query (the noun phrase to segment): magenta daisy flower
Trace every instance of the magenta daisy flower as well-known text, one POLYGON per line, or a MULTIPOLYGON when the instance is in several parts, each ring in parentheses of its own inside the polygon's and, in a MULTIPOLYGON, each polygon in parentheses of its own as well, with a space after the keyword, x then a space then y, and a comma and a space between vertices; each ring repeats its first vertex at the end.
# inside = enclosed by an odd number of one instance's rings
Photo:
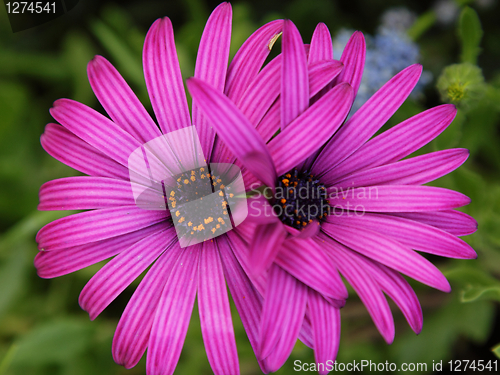
MULTIPOLYGON (((188 80, 188 86, 195 102, 202 108, 223 141, 250 172, 257 158, 260 163, 253 176, 247 173, 246 182, 267 185, 250 203, 250 217, 255 217, 239 231, 251 248, 246 252, 244 246, 238 253, 240 261, 252 276, 252 281, 265 298, 260 318, 259 357, 265 360, 269 370, 276 371, 288 357, 297 337, 314 349, 316 362, 324 364, 336 357, 340 335, 340 308, 348 295, 338 272, 352 285, 367 308, 377 328, 388 343, 393 341, 395 331, 392 315, 384 293, 391 297, 402 311, 414 332, 422 330, 422 312, 416 295, 401 273, 439 290, 450 292, 450 285, 440 271, 419 252, 454 258, 476 258, 476 252, 458 236, 474 233, 477 225, 473 218, 454 209, 468 204, 471 199, 455 191, 423 185, 454 170, 466 160, 469 151, 462 149, 451 149, 404 159, 439 135, 454 119, 457 109, 452 105, 441 105, 416 115, 379 135, 374 136, 410 94, 421 74, 421 65, 413 65, 403 70, 389 81, 350 118, 344 122, 360 83, 364 64, 365 46, 363 35, 359 32, 353 34, 340 60, 344 65, 343 71, 320 93, 311 90, 307 77, 311 67, 319 61, 331 61, 333 57, 331 37, 325 25, 319 24, 309 45, 305 49, 299 33, 291 21, 285 21, 283 34, 281 88, 280 98, 257 125, 245 117, 228 99, 197 79, 188 80)), ((320 373, 328 373, 324 366, 320 373)))
MULTIPOLYGON (((115 68, 104 57, 97 56, 88 64, 88 75, 91 86, 110 119, 83 104, 67 99, 56 100, 50 113, 59 124, 48 124, 40 140, 44 149, 56 159, 88 176, 71 177, 47 182, 40 189, 40 210, 87 210, 46 224, 38 233, 37 240, 40 251, 34 261, 40 277, 51 278, 70 273, 109 258, 114 257, 84 286, 79 299, 80 306, 94 319, 134 280, 150 267, 129 302, 118 324, 113 341, 112 353, 116 362, 128 368, 135 366, 148 347, 147 374, 173 374, 179 358, 197 294, 202 334, 211 367, 216 374, 239 374, 237 352, 226 286, 226 281, 253 346, 257 349, 258 318, 254 312, 262 302, 234 254, 232 240, 225 235, 187 247, 181 247, 173 225, 173 213, 167 209, 148 210, 138 206, 133 194, 128 166, 130 156, 149 142, 168 133, 195 126, 207 163, 225 161, 225 149, 195 102, 191 118, 177 58, 171 22, 167 17, 154 22, 146 37, 143 55, 145 80, 158 125, 153 120, 115 68)), ((279 87, 259 72, 283 26, 283 20, 273 21, 260 28, 244 43, 228 68, 232 16, 230 3, 221 3, 210 16, 201 39, 194 76, 243 110, 255 113, 270 109, 258 101, 254 106, 245 91, 258 92, 259 87, 265 89, 268 95, 278 96, 279 87)), ((329 62, 317 65, 315 76, 320 76, 319 81, 330 80, 339 70, 340 64, 329 62)), ((158 190, 157 194, 165 199, 165 191, 158 190)), ((273 66, 263 73, 273 74, 273 66)), ((205 178, 199 173, 189 178, 205 178)))

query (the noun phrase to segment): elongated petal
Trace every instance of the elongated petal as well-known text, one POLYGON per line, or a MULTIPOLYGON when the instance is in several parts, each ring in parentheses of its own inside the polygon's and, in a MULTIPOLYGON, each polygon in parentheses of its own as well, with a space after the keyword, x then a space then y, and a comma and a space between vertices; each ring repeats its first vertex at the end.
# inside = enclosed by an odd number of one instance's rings
POLYGON ((446 211, 434 212, 406 212, 394 213, 394 215, 406 218, 436 227, 457 236, 462 236, 471 234, 476 231, 478 226, 475 219, 465 213, 454 210, 444 210, 446 211))
MULTIPOLYGON (((341 162, 363 145, 376 131, 380 129, 401 105, 411 92, 414 87, 417 83, 422 71, 422 67, 416 64, 409 67, 399 73, 390 80, 369 99, 342 127, 327 144, 314 163, 312 171, 316 175, 324 174, 341 162)), ((344 69, 341 74, 346 74, 347 67, 344 61, 344 69)))
POLYGON ((274 43, 281 33, 283 28, 283 20, 274 20, 264 25, 254 32, 242 45, 232 60, 228 68, 225 89, 225 93, 233 102, 238 103, 250 83, 260 70, 270 52, 274 43))
POLYGON ((113 338, 112 351, 114 360, 128 369, 134 367, 139 361, 146 350, 149 339, 151 329, 161 295, 173 267, 182 251, 177 242, 174 242, 172 246, 158 258, 151 268, 146 274, 129 301, 120 319, 113 338))
POLYGON ((285 129, 291 122, 307 109, 309 102, 309 92, 307 58, 300 33, 294 24, 289 20, 285 20, 283 30, 282 54, 283 56, 281 80, 281 130, 285 129))
MULTIPOLYGON (((232 249, 232 245, 229 239, 222 235, 218 241, 221 260, 224 268, 224 274, 233 300, 254 352, 258 355, 259 346, 258 342, 259 338, 260 319, 262 308, 262 297, 257 291, 237 260, 232 249)), ((267 372, 262 361, 258 360, 259 364, 264 372, 267 372)))
POLYGON ((165 250, 177 241, 175 231, 173 227, 151 235, 131 246, 109 262, 95 274, 85 286, 80 294, 79 301, 80 306, 89 313, 90 319, 93 320, 134 280, 165 250))
POLYGON ((41 145, 51 156, 63 163, 83 173, 93 176, 109 177, 124 180, 128 180, 129 176, 129 172, 127 168, 113 160, 63 127, 57 124, 49 123, 41 137, 41 145))
POLYGON ((387 184, 396 185, 419 185, 432 181, 449 173, 457 168, 464 163, 470 153, 465 149, 450 149, 435 152, 423 155, 378 167, 367 169, 353 173, 339 181, 331 183, 338 188, 356 187, 387 184))
POLYGON ((103 153, 107 156, 121 164, 127 166, 129 156, 134 150, 140 146, 140 143, 128 133, 109 119, 92 109, 78 102, 67 99, 58 99, 54 104, 50 111, 51 115, 66 128, 77 136, 103 153))
POLYGON ((246 220, 250 220, 259 224, 269 224, 274 223, 279 220, 279 219, 274 210, 267 199, 262 195, 247 198, 248 208, 248 215, 246 220))
POLYGON ((283 245, 283 250, 279 252, 276 259, 276 263, 282 268, 296 278, 311 288, 324 295, 330 298, 341 299, 347 298, 348 294, 346 289, 338 273, 334 263, 314 241, 305 239, 289 239, 283 245))
POLYGON ((323 23, 319 23, 316 27, 311 40, 310 48, 308 58, 308 64, 312 64, 324 60, 330 60, 334 58, 333 53, 333 48, 331 35, 329 31, 327 26, 323 23))
POLYGON ((239 374, 239 365, 233 326, 222 265, 218 250, 214 242, 207 241, 203 243, 203 249, 200 255, 200 259, 198 277, 198 302, 202 335, 209 362, 214 374, 220 374, 235 375, 239 374))
POLYGON ((146 366, 148 375, 162 375, 173 374, 179 358, 188 328, 196 295, 198 275, 198 267, 201 245, 195 245, 184 249, 175 264, 164 288, 156 312, 149 340, 148 351, 146 366))
POLYGON ((260 339, 261 347, 260 358, 272 357, 267 358, 269 369, 274 372, 281 366, 289 355, 297 338, 305 312, 307 300, 307 287, 276 265, 273 265, 269 272, 268 286, 264 303, 261 321, 260 339))
POLYGON ((267 270, 273 262, 280 251, 283 242, 287 234, 282 223, 279 221, 276 222, 257 226, 250 249, 250 264, 252 271, 257 274, 261 273, 267 270))
POLYGON ((91 243, 62 249, 54 251, 40 251, 36 256, 34 262, 39 277, 46 278, 52 278, 62 276, 89 266, 116 255, 142 239, 165 229, 166 227, 165 223, 159 223, 136 231, 112 238, 91 243))
POLYGON ((168 217, 166 211, 148 211, 132 206, 121 207, 97 210, 84 212, 68 216, 54 221, 44 226, 38 233, 36 237, 39 249, 44 251, 61 249, 63 248, 86 244, 118 236, 135 231, 165 220, 168 217))
POLYGON ((329 182, 331 178, 338 178, 347 174, 366 168, 394 162, 410 154, 423 146, 429 142, 442 132, 453 120, 456 114, 456 108, 452 105, 441 105, 418 114, 386 131, 368 142, 349 158, 328 173, 325 183, 329 182))
MULTIPOLYGON (((329 84, 333 78, 337 76, 343 68, 343 66, 340 62, 333 60, 329 61, 323 61, 315 63, 309 66, 309 84, 310 98, 317 94, 329 84)), ((280 118, 281 108, 281 99, 278 99, 270 108, 262 119, 257 125, 256 128, 263 139, 264 139, 267 143, 280 127, 281 117, 280 118)))
POLYGON ((145 143, 157 137, 161 136, 161 133, 149 114, 117 70, 102 56, 96 56, 88 63, 87 70, 90 84, 98 99, 112 120, 139 141, 145 143))
POLYGON ((334 82, 334 84, 338 84, 342 82, 348 82, 353 88, 354 94, 357 94, 362 78, 364 68, 366 51, 366 44, 365 39, 362 33, 356 30, 353 34, 346 45, 342 54, 340 61, 344 64, 345 68, 341 74, 337 78, 334 82))
MULTIPOLYGON (((313 330, 315 363, 322 364, 333 363, 336 358, 340 342, 340 309, 331 305, 318 293, 309 288, 308 297, 308 311, 311 321, 313 330)), ((321 375, 327 374, 330 371, 325 369, 318 371, 321 375)))
POLYGON ((427 186, 395 185, 384 185, 378 186, 364 187, 344 190, 333 187, 327 189, 329 196, 330 205, 336 208, 341 209, 354 210, 364 212, 402 212, 437 211, 464 206, 470 203, 470 198, 458 192, 442 188, 427 186))
POLYGON ((338 266, 340 271, 349 283, 353 287, 368 311, 380 333, 388 344, 392 343, 394 339, 395 331, 394 323, 391 311, 388 303, 380 288, 370 274, 358 266, 364 262, 364 258, 339 243, 324 236, 325 241, 325 245, 331 252, 333 258, 337 260, 338 266))
MULTIPOLYGON (((228 2, 222 3, 213 11, 208 20, 202 35, 198 51, 194 76, 198 79, 203 81, 217 92, 222 94, 224 90, 229 54, 231 34, 232 9, 228 2)), ((215 136, 215 132, 205 117, 204 111, 200 111, 199 102, 193 101, 192 108, 192 114, 193 124, 196 128, 198 133, 204 155, 208 158, 211 154, 215 136)))
POLYGON ((108 178, 96 177, 77 176, 59 179, 50 181, 42 185, 39 192, 40 200, 38 210, 60 210, 91 209, 131 205, 135 204, 130 183, 125 181, 108 178))
POLYGON ((447 292, 451 290, 448 282, 439 270, 431 263, 423 257, 400 243, 390 238, 373 231, 365 229, 361 230, 343 225, 324 223, 323 230, 334 239, 357 252, 381 263, 421 282, 434 288, 447 292))
POLYGON ((367 213, 363 216, 351 215, 340 215, 342 216, 331 215, 327 218, 328 222, 351 226, 361 230, 366 229, 378 232, 394 239, 401 243, 414 249, 436 255, 454 258, 468 259, 477 257, 477 255, 470 245, 464 241, 449 233, 437 228, 411 220, 394 216, 382 214, 373 214, 367 213))
POLYGON ((164 134, 191 125, 189 112, 175 45, 172 25, 170 19, 166 18, 156 20, 151 27, 148 32, 145 40, 143 52, 143 62, 146 84, 153 108, 161 129, 164 134))
POLYGON ((276 165, 278 175, 285 173, 304 160, 313 152, 319 149, 324 142, 324 139, 328 139, 339 128, 346 116, 350 108, 353 97, 352 89, 349 85, 344 83, 337 86, 310 107, 299 117, 295 120, 283 131, 268 144, 269 149, 276 165))
POLYGON ((276 178, 276 174, 273 162, 268 150, 264 142, 260 137, 257 132, 249 122, 229 99, 212 88, 202 81, 193 78, 188 81, 188 87, 194 99, 205 113, 212 126, 217 129, 219 135, 226 144, 229 149, 236 155, 247 169, 264 183, 268 186, 274 186, 276 178))
POLYGON ((389 268, 377 262, 371 261, 367 261, 362 264, 366 271, 371 273, 384 292, 392 299, 400 309, 415 333, 419 334, 421 331, 423 323, 423 319, 422 310, 418 299, 415 293, 407 281, 400 274, 389 268))

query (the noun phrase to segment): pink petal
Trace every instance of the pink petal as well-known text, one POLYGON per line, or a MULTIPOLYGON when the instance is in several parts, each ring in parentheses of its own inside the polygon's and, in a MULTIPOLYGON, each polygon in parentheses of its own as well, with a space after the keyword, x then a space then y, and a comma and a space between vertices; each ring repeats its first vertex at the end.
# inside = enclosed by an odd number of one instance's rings
MULTIPOLYGON (((331 82, 333 78, 337 76, 343 68, 343 65, 337 61, 333 60, 329 61, 323 61, 315 63, 309 66, 309 86, 310 98, 311 98, 323 89, 331 82)), ((271 107, 269 110, 259 123, 256 128, 261 136, 267 143, 280 127, 281 99, 278 99, 271 107)))
POLYGON ((411 220, 390 215, 366 213, 364 216, 348 215, 330 215, 327 219, 328 222, 351 226, 355 228, 372 230, 392 238, 401 243, 413 249, 436 255, 453 258, 466 259, 476 258, 477 255, 470 245, 453 235, 447 232, 437 228, 411 220))
MULTIPOLYGON (((172 25, 170 20, 166 17, 154 22, 147 34, 144 45, 143 54, 143 61, 145 80, 152 106, 161 129, 164 134, 191 125, 189 110, 176 51, 172 25)), ((135 127, 142 123, 138 122, 135 127)))
POLYGON ((307 158, 311 153, 320 148, 324 141, 333 135, 335 131, 339 128, 346 116, 350 108, 352 102, 353 96, 352 88, 347 84, 340 84, 330 91, 310 107, 300 116, 296 119, 284 130, 276 137, 269 142, 268 147, 277 167, 277 174, 280 175, 287 172, 299 163, 307 158))
POLYGON ((308 108, 309 102, 309 92, 307 58, 300 33, 294 24, 289 20, 285 20, 283 28, 282 54, 283 56, 281 80, 281 130, 285 129, 292 121, 308 108))
POLYGON ((127 166, 129 155, 141 145, 137 140, 109 119, 87 106, 78 102, 68 99, 60 99, 54 102, 54 106, 50 110, 51 115, 67 129, 83 140, 103 153, 107 156, 121 164, 127 166))
POLYGON ((310 49, 308 57, 308 63, 312 64, 320 61, 333 59, 333 48, 331 35, 329 31, 327 26, 323 23, 319 23, 316 27, 311 40, 310 49))
POLYGON ((34 264, 37 269, 38 276, 44 278, 52 278, 62 276, 84 268, 116 255, 140 240, 165 229, 167 224, 162 222, 139 230, 119 236, 83 245, 75 246, 53 251, 41 251, 35 256, 34 264))
MULTIPOLYGON (((412 250, 408 247, 388 237, 373 231, 365 229, 362 230, 355 228, 343 225, 324 223, 322 227, 325 232, 337 241, 359 253, 371 259, 375 260, 420 282, 442 291, 449 292, 451 289, 447 280, 437 268, 430 262, 422 256, 412 250)), ((341 273, 340 263, 338 263, 341 273)))
MULTIPOLYGON (((248 215, 246 220, 254 222, 260 224, 271 224, 280 221, 274 210, 267 199, 263 195, 259 194, 252 197, 247 198, 248 215)), ((249 189, 252 189, 251 185, 249 189)))
MULTIPOLYGON (((260 317, 262 309, 262 298, 253 285, 236 258, 233 252, 231 243, 227 237, 221 236, 218 240, 220 256, 224 269, 224 274, 233 300, 254 352, 258 354, 259 327, 260 329, 260 317)), ((259 364, 264 372, 264 364, 259 360, 259 364)))
POLYGON ((334 85, 344 82, 348 83, 352 86, 355 97, 357 93, 361 82, 365 62, 366 48, 365 38, 361 32, 357 31, 352 34, 352 35, 345 47, 340 60, 344 64, 345 68, 339 76, 334 80, 334 85))
POLYGON ((316 363, 326 367, 321 371, 317 371, 322 375, 327 374, 326 364, 335 361, 339 347, 340 341, 340 309, 332 306, 318 293, 309 288, 308 297, 308 310, 312 325, 314 341, 314 355, 316 363))
POLYGON ((250 246, 250 266, 253 273, 258 274, 265 272, 274 261, 279 252, 287 234, 282 223, 279 221, 276 222, 262 225, 258 225, 253 237, 253 240, 250 246))
POLYGON ((347 291, 334 264, 331 260, 324 252, 322 248, 312 240, 304 239, 288 239, 283 245, 281 251, 277 254, 276 262, 279 266, 306 285, 320 293, 328 297, 336 299, 345 299, 348 295, 347 291))
POLYGON ((81 308, 88 312, 91 320, 93 320, 133 281, 164 251, 169 249, 177 240, 175 231, 172 227, 151 235, 143 239, 126 249, 116 257, 109 262, 95 274, 85 286, 80 294, 79 301, 81 308))
POLYGON ((120 364, 129 369, 135 366, 139 361, 143 355, 147 347, 151 330, 161 295, 172 269, 183 249, 179 247, 176 241, 172 247, 161 255, 147 272, 129 301, 120 319, 114 335, 112 347, 113 358, 116 363, 120 364))
POLYGON ((363 270, 359 265, 365 262, 364 258, 337 242, 329 240, 324 235, 325 245, 331 252, 333 257, 337 262, 340 271, 349 283, 353 287, 363 303, 366 307, 377 328, 388 344, 393 343, 395 332, 394 323, 390 307, 384 295, 371 275, 363 270))
POLYGON ((340 181, 332 183, 338 188, 356 187, 363 186, 392 184, 390 185, 419 185, 432 181, 449 173, 457 168, 464 163, 470 153, 465 149, 449 149, 418 156, 408 159, 374 168, 366 169, 353 173, 344 178, 340 181))
POLYGON ((264 183, 268 186, 274 186, 276 178, 274 165, 270 154, 264 142, 253 127, 233 103, 226 97, 215 90, 205 83, 195 78, 190 78, 187 83, 194 100, 205 113, 212 126, 216 128, 221 139, 225 142, 227 146, 240 160, 247 169, 264 183))
POLYGON ((88 64, 87 69, 90 85, 103 107, 114 122, 139 141, 145 143, 157 137, 161 136, 161 133, 149 114, 117 70, 102 56, 96 56, 88 64))
MULTIPOLYGON (((327 144, 316 160, 313 166, 312 172, 316 175, 324 174, 341 162, 363 145, 373 134, 381 128, 400 106, 409 95, 414 87, 417 83, 421 73, 422 67, 416 64, 409 67, 399 73, 390 80, 369 99, 342 127, 327 144)), ((347 75, 348 68, 345 62, 341 60, 345 67, 341 74, 347 75)), ((339 74, 338 81, 342 79, 339 74)))
POLYGON ((92 211, 88 211, 61 218, 50 223, 41 228, 36 237, 39 250, 45 251, 61 249, 90 243, 118 236, 144 228, 167 219, 167 212, 163 211, 148 211, 132 206, 126 206, 124 207, 110 208, 92 211))
POLYGON ((231 62, 228 69, 225 87, 225 93, 233 102, 237 103, 244 93, 250 82, 257 74, 261 68, 270 52, 272 47, 277 37, 281 34, 283 27, 283 20, 274 20, 264 25, 254 32, 241 46, 231 62))
POLYGON ((157 308, 149 340, 149 345, 146 365, 147 373, 151 375, 162 375, 173 374, 177 365, 188 328, 196 295, 198 276, 198 267, 201 245, 195 245, 184 249, 175 264, 164 288, 157 308))
POLYGON ((198 302, 202 335, 210 365, 214 374, 239 374, 239 365, 233 326, 223 269, 218 249, 214 242, 206 241, 203 244, 203 249, 200 255, 200 259, 198 277, 198 302))
POLYGON ((399 212, 437 211, 464 206, 470 203, 470 199, 461 193, 451 190, 442 188, 427 186, 397 185, 384 185, 380 186, 375 186, 355 188, 345 190, 332 187, 327 189, 330 205, 339 210, 353 210, 361 212, 399 212))
POLYGON ((392 213, 395 215, 436 227, 457 236, 462 236, 471 234, 476 231, 478 226, 476 220, 470 216, 462 212, 454 210, 444 210, 446 211, 434 212, 408 212, 392 213))
POLYGON ((61 162, 83 173, 93 176, 110 177, 125 180, 129 180, 129 172, 127 168, 113 160, 97 149, 79 138, 59 124, 48 123, 41 137, 41 144, 45 151, 61 162))
POLYGON ((102 208, 131 205, 135 203, 130 183, 122 180, 100 177, 77 176, 59 179, 50 181, 42 185, 39 192, 40 200, 38 210, 66 210, 102 208))
POLYGON ((350 157, 329 172, 325 179, 325 183, 329 183, 333 177, 337 179, 351 173, 366 168, 394 162, 408 155, 417 150, 429 142, 441 133, 453 120, 456 114, 456 108, 452 105, 441 105, 418 114, 390 129, 369 141, 360 148, 350 157))
POLYGON ((307 300, 307 287, 276 265, 273 265, 269 272, 268 283, 261 320, 260 339, 261 346, 260 357, 267 358, 268 370, 275 371, 281 367, 291 353, 301 327, 305 312, 307 300))
MULTIPOLYGON (((205 83, 219 93, 223 94, 229 56, 231 33, 232 9, 228 2, 222 3, 213 11, 208 20, 202 35, 198 51, 194 76, 205 83)), ((193 101, 192 108, 192 119, 198 133, 204 155, 208 158, 211 154, 215 136, 215 131, 206 119, 204 111, 200 111, 199 102, 193 101)))
POLYGON ((423 318, 421 306, 415 293, 407 281, 400 274, 377 262, 371 261, 365 261, 363 267, 367 272, 371 273, 384 292, 392 299, 400 309, 415 333, 419 334, 421 331, 423 323, 423 318))

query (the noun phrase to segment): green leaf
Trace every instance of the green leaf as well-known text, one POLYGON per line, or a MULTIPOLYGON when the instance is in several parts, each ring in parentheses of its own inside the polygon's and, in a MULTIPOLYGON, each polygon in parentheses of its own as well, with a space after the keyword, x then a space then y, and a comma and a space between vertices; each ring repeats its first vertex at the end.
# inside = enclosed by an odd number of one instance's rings
POLYGON ((36 366, 54 363, 64 364, 70 361, 77 355, 85 350, 90 344, 92 335, 92 331, 89 324, 78 320, 65 318, 67 319, 46 323, 35 328, 30 331, 19 340, 17 344, 18 348, 13 357, 11 362, 13 367, 36 366))
POLYGON ((492 348, 492 352, 499 358, 500 358, 500 344, 497 344, 496 346, 492 348))
POLYGON ((500 282, 483 271, 481 270, 469 267, 462 267, 445 272, 445 275, 448 279, 457 281, 462 287, 460 298, 460 301, 466 303, 482 299, 483 300, 496 300, 500 301, 500 282))
POLYGON ((477 14, 471 7, 465 7, 462 11, 460 16, 458 33, 461 40, 461 46, 462 50, 461 57, 461 62, 468 62, 472 64, 477 64, 477 58, 480 52, 480 47, 479 47, 483 34, 481 24, 477 14))

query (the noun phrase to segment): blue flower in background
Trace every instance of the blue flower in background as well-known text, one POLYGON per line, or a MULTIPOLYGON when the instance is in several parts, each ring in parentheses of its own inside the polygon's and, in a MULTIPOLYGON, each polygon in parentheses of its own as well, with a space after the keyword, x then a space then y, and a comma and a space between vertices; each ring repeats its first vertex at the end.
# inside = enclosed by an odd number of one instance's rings
MULTIPOLYGON (((358 109, 386 82, 397 73, 406 67, 419 61, 419 48, 417 44, 411 41, 409 37, 403 32, 397 29, 391 29, 387 27, 381 27, 375 36, 365 35, 367 44, 366 59, 362 81, 351 112, 352 114, 358 109)), ((348 39, 353 32, 349 30, 341 30, 334 40, 334 55, 340 57, 344 47, 348 39)), ((432 75, 428 72, 424 71, 420 80, 413 92, 412 96, 419 96, 422 92, 423 88, 432 80, 432 75)))

